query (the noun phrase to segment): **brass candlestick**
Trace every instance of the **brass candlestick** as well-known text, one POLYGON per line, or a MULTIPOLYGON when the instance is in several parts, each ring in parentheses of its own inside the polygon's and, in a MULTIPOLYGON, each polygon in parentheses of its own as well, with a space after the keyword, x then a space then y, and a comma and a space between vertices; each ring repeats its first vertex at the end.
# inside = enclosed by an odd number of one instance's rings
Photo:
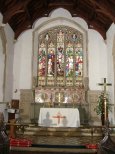
POLYGON ((75 95, 73 93, 72 97, 73 103, 73 109, 75 106, 74 101, 75 95))
POLYGON ((106 121, 108 117, 107 112, 107 102, 105 94, 104 96, 104 115, 105 113, 104 117, 105 121, 106 121))
POLYGON ((62 92, 57 92, 55 96, 56 101, 57 101, 59 106, 61 106, 61 102, 65 101, 64 100, 64 93, 62 92))
POLYGON ((53 99, 52 101, 53 97, 52 99, 52 94, 51 92, 50 98, 49 107, 53 107, 53 99))
POLYGON ((61 99, 61 94, 59 92, 58 98, 58 102, 60 107, 61 99))
POLYGON ((45 107, 45 103, 47 102, 45 102, 47 98, 47 94, 46 93, 42 93, 42 95, 41 96, 44 102, 44 106, 42 107, 45 107))

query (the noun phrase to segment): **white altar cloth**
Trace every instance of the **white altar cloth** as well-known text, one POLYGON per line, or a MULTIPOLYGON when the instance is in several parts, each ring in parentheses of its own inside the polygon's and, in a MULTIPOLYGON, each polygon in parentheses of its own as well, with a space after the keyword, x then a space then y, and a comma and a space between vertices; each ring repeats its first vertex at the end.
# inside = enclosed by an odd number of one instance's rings
POLYGON ((38 125, 40 126, 47 127, 79 127, 80 125, 80 121, 79 112, 77 108, 42 108, 41 107, 38 121, 38 125))

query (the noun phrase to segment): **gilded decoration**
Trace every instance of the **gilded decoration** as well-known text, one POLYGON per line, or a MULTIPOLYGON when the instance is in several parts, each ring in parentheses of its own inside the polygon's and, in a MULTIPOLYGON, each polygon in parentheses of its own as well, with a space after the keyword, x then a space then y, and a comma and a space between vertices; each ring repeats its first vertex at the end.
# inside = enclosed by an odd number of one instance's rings
POLYGON ((55 105, 56 104, 60 104, 58 105, 63 104, 82 104, 86 103, 85 92, 86 91, 82 88, 68 89, 60 88, 62 89, 58 88, 36 88, 35 91, 35 103, 41 103, 45 104, 44 103, 48 105, 49 103, 53 105, 54 107, 55 105))

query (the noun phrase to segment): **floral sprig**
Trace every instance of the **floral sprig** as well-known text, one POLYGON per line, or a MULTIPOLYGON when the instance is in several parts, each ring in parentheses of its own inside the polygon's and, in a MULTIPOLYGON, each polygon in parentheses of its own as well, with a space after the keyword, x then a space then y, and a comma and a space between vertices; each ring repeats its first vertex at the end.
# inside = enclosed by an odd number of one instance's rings
POLYGON ((107 112, 110 111, 111 111, 112 107, 111 109, 110 99, 109 101, 109 96, 106 92, 106 94, 103 92, 102 91, 98 98, 97 103, 97 105, 94 109, 95 112, 96 110, 97 115, 102 115, 104 112, 104 102, 106 98, 106 106, 107 112))

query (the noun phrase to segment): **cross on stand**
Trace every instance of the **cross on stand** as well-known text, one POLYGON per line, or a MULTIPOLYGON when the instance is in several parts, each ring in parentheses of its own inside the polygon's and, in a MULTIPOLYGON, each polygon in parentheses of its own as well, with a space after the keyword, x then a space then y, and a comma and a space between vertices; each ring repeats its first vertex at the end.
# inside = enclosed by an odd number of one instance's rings
POLYGON ((111 86, 112 84, 111 83, 107 83, 106 80, 106 78, 104 78, 104 83, 100 83, 97 85, 104 86, 104 110, 105 118, 104 118, 106 122, 107 118, 107 106, 106 93, 106 88, 107 86, 111 86))
POLYGON ((107 83, 106 80, 106 78, 104 78, 104 83, 100 83, 97 85, 104 86, 104 94, 106 94, 106 88, 107 86, 111 86, 112 84, 111 83, 107 83))
MULTIPOLYGON (((105 128, 104 135, 105 133, 104 137, 100 142, 98 146, 97 154, 102 154, 109 153, 107 154, 112 153, 110 154, 115 153, 115 144, 112 140, 110 136, 109 121, 108 117, 106 120, 106 116, 107 116, 105 113, 105 128)), ((110 86, 113 84, 109 83, 106 83, 106 78, 104 78, 104 83, 99 83, 99 85, 104 86, 104 112, 106 113, 107 109, 106 102, 107 104, 106 99, 106 86, 110 86)))

